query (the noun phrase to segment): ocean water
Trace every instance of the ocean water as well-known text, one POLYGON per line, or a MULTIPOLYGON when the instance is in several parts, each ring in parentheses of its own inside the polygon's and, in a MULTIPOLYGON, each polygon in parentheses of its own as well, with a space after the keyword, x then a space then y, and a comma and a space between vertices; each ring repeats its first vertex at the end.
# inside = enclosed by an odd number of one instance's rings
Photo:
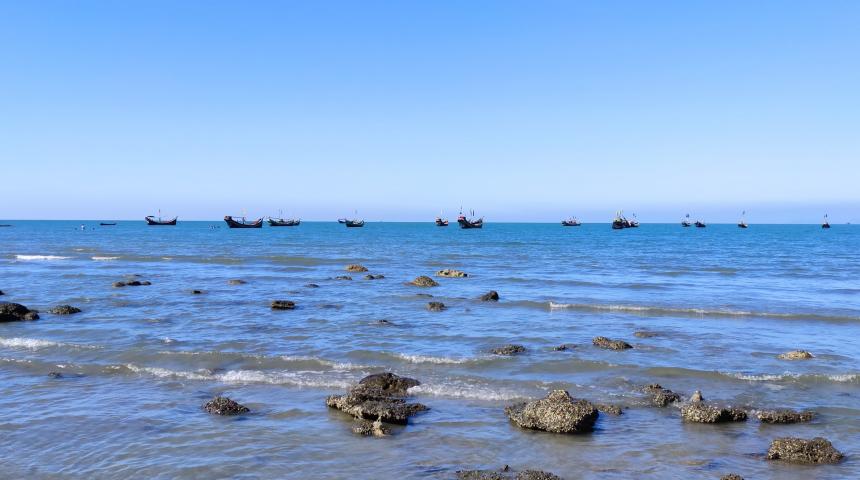
POLYGON ((96 222, 47 222, 17 221, 0 231, 0 300, 17 302, 42 311, 40 321, 0 324, 0 476, 10 478, 453 478, 455 470, 502 467, 543 469, 568 478, 716 478, 731 471, 753 479, 859 478, 860 466, 860 227, 837 225, 827 232, 814 225, 753 225, 746 231, 727 225, 683 229, 678 225, 643 224, 641 228, 613 232, 605 223, 566 229, 556 224, 487 224, 482 231, 435 227, 432 223, 370 223, 358 230, 331 223, 304 222, 300 227, 229 230, 220 222, 182 222, 176 227, 149 227, 138 221, 100 228, 96 222), (389 370, 422 381, 409 394, 431 408, 384 439, 351 434, 352 418, 323 404, 326 395, 340 393, 367 374, 389 370), (623 416, 600 416, 593 434, 561 435, 518 429, 505 418, 504 406, 518 400, 538 398, 559 387, 588 400, 628 406, 623 416), (677 407, 651 408, 640 387, 654 382, 686 395, 700 389, 708 401, 752 408, 814 409, 819 414, 811 424, 763 425, 756 420, 728 425, 684 424, 677 407), (826 437, 847 456, 841 464, 809 467, 764 460, 770 440, 781 436, 826 437), (216 417, 201 411, 201 404, 215 395, 228 395, 253 410, 242 417, 216 417), (444 268, 466 270, 469 278, 439 279, 440 287, 418 288, 405 282, 444 268), (610 352, 590 345, 596 335, 627 340, 634 349, 610 352), (523 344, 528 352, 514 357, 491 356, 488 349, 506 343, 523 344), (779 361, 777 354, 796 349, 809 350, 816 358, 806 361, 779 361), (343 269, 358 262, 386 279, 371 281, 343 269), (70 303, 84 312, 69 316, 51 315, 48 307, 70 303), (112 288, 130 274, 152 282, 151 286, 112 288), (292 299, 299 307, 293 311, 271 311, 270 301, 292 299), (427 311, 428 294, 450 307, 444 312, 427 311), (500 292, 498 304, 476 300, 490 289, 500 292), (635 331, 653 332, 652 338, 636 338, 635 331), (561 343, 576 345, 565 351, 552 350, 561 343), (353 281, 332 279, 348 273, 353 281))

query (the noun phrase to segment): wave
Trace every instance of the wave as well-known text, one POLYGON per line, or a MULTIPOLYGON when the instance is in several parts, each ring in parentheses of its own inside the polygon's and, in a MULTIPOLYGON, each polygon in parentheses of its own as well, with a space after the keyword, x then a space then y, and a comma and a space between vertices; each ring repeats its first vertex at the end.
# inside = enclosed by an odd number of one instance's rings
POLYGON ((110 261, 119 259, 121 257, 115 256, 92 256, 91 259, 95 261, 110 261))
POLYGON ((528 395, 507 389, 501 389, 459 382, 449 382, 451 383, 433 384, 423 384, 409 388, 408 393, 412 395, 424 395, 446 397, 470 399, 477 400, 498 402, 503 401, 510 401, 529 397, 528 395))
MULTIPOLYGON (((281 367, 304 368, 308 369, 321 367, 331 370, 343 372, 368 369, 372 367, 346 362, 339 362, 312 356, 291 356, 287 355, 277 356, 270 356, 236 352, 210 351, 159 351, 158 355, 170 355, 199 357, 204 360, 219 361, 235 361, 250 360, 258 363, 263 362, 267 365, 281 367)), ((163 338, 162 343, 172 343, 176 340, 166 341, 163 338)))
POLYGON ((748 374, 733 372, 717 372, 723 375, 728 376, 742 380, 749 381, 775 382, 784 381, 814 382, 821 381, 829 381, 841 383, 853 383, 860 382, 860 374, 855 373, 837 374, 805 374, 786 372, 779 374, 748 374))
POLYGON ((417 355, 418 354, 413 355, 398 353, 392 354, 392 355, 402 360, 412 363, 420 364, 420 363, 443 364, 461 364, 483 360, 485 358, 454 358, 441 356, 417 355))
POLYGON ((329 378, 318 372, 265 372, 257 370, 232 370, 217 373, 205 369, 194 371, 173 370, 159 367, 147 367, 130 364, 120 366, 113 366, 109 368, 114 371, 121 371, 125 370, 132 373, 148 375, 160 378, 170 378, 200 381, 216 381, 224 383, 259 383, 277 385, 287 385, 303 387, 334 388, 347 389, 356 383, 358 379, 343 379, 329 378))
MULTIPOLYGON (((622 312, 661 316, 668 315, 691 315, 699 317, 761 317, 806 320, 839 321, 860 321, 860 316, 836 315, 830 315, 794 312, 790 313, 746 311, 742 310, 716 309, 688 308, 629 305, 607 304, 588 304, 558 303, 550 301, 547 306, 551 310, 568 310, 591 311, 599 312, 604 311, 622 312)), ((533 301, 544 307, 548 304, 533 301)))
POLYGON ((61 347, 69 347, 83 349, 95 349, 100 347, 92 345, 85 345, 57 342, 39 339, 23 338, 0 338, 0 346, 11 348, 21 348, 35 350, 46 348, 61 347))
POLYGON ((21 254, 15 256, 17 260, 22 261, 37 261, 42 260, 46 261, 59 260, 63 260, 71 258, 67 256, 49 255, 19 255, 21 254))

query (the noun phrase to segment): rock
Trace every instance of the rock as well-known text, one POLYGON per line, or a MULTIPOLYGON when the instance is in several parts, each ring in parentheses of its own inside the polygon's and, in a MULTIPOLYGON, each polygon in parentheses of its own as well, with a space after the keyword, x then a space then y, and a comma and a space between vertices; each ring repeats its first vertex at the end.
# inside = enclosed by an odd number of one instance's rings
POLYGON ((338 276, 334 277, 334 280, 342 280, 349 281, 353 280, 351 276, 345 275, 340 275, 342 276, 338 276))
POLYGON ((37 312, 17 303, 0 302, 0 322, 23 321, 38 320, 39 316, 37 312))
POLYGON ((517 473, 513 471, 507 465, 499 470, 472 470, 456 471, 457 480, 562 480, 562 478, 548 472, 537 470, 524 470, 517 473))
POLYGON ((494 290, 492 290, 487 293, 481 296, 480 299, 482 301, 499 301, 499 293, 494 290))
POLYGON ((571 398, 566 390, 553 390, 546 398, 530 402, 517 404, 507 407, 505 411, 509 418, 518 426, 522 428, 533 429, 556 433, 580 433, 592 431, 599 414, 597 409, 588 401, 571 398))
POLYGON ((418 276, 410 283, 415 286, 424 287, 434 287, 440 285, 431 278, 427 276, 418 276))
POLYGON ((738 474, 730 473, 731 474, 724 475, 720 477, 720 480, 744 480, 744 478, 738 474))
POLYGON ((495 355, 501 355, 510 356, 525 352, 527 350, 524 346, 516 344, 510 344, 492 348, 489 352, 495 355))
POLYGON ((651 403, 658 407, 666 407, 670 404, 681 400, 680 395, 668 389, 663 388, 660 384, 652 384, 645 387, 645 391, 651 395, 651 403))
POLYGON ((379 274, 377 275, 369 274, 364 276, 364 279, 369 280, 374 280, 383 279, 385 278, 384 275, 379 274))
POLYGON ((203 409, 208 413, 220 415, 236 415, 249 412, 250 410, 246 407, 226 397, 216 396, 216 397, 203 405, 203 409))
POLYGON ((48 373, 48 376, 53 379, 60 379, 64 377, 62 373, 56 371, 52 371, 48 373))
POLYGON ((634 331, 634 336, 638 338, 652 338, 657 336, 657 334, 653 332, 645 331, 636 331, 635 333, 634 331))
POLYGON ((788 437, 784 437, 773 440, 767 453, 767 460, 781 460, 796 463, 814 464, 837 463, 843 459, 843 454, 833 447, 830 441, 824 438, 818 437, 809 440, 798 438, 788 437))
POLYGON ((247 282, 241 279, 232 279, 228 281, 229 286, 230 285, 239 285, 246 284, 247 282))
POLYGON ((779 424, 801 423, 810 421, 814 418, 815 413, 811 411, 804 411, 798 412, 784 409, 782 410, 767 410, 759 411, 755 414, 762 423, 779 424))
POLYGON ((599 336, 592 339, 593 344, 601 348, 615 350, 621 350, 633 348, 630 344, 620 340, 612 340, 605 337, 599 336))
POLYGON ((69 315, 81 312, 81 309, 68 305, 62 305, 51 308, 48 312, 57 315, 69 315))
POLYGON ((1 289, 0 292, 0 296, 5 295, 5 294, 1 289))
POLYGON ((275 300, 271 302, 271 309, 276 310, 293 310, 296 306, 295 302, 287 300, 275 300))
POLYGON ((466 273, 458 270, 450 269, 444 269, 436 272, 436 276, 440 277, 453 278, 464 278, 469 276, 466 273))
POLYGON ((572 344, 564 344, 553 347, 554 352, 555 351, 565 351, 567 350, 576 348, 576 345, 572 344))
POLYGON ((196 295, 202 294, 205 293, 201 290, 195 289, 193 291, 192 289, 190 293, 196 295))
POLYGON ((395 325, 394 323, 386 319, 381 319, 374 322, 376 325, 391 326, 395 325))
POLYGON ((373 422, 361 419, 363 420, 357 420, 352 429, 353 433, 365 436, 374 436, 379 437, 386 436, 391 434, 391 429, 382 423, 380 418, 373 422))
POLYGON ((410 416, 429 409, 425 405, 418 403, 409 403, 401 397, 405 395, 408 388, 420 384, 416 380, 399 376, 389 373, 372 375, 365 378, 345 395, 332 395, 326 398, 326 405, 332 408, 336 408, 357 418, 397 424, 406 424, 410 416))
POLYGON ((319 288, 319 285, 314 283, 309 283, 304 286, 307 288, 319 288))
POLYGON ((700 403, 704 401, 701 391, 697 390, 696 390, 690 398, 689 402, 692 403, 700 403))
POLYGON ((346 267, 345 270, 349 272, 356 272, 354 273, 366 272, 369 270, 368 269, 362 265, 356 264, 351 264, 346 267))
POLYGON ((432 301, 427 304, 427 309, 434 312, 440 312, 446 309, 447 307, 441 302, 432 301))
POLYGON ((815 358, 810 352, 802 350, 795 350, 778 355, 777 359, 788 360, 802 360, 815 358))
POLYGON ((682 420, 686 422, 697 423, 719 423, 747 421, 747 416, 746 412, 740 409, 719 407, 702 403, 692 403, 682 407, 681 412, 682 420))
POLYGON ((595 404, 595 407, 599 412, 612 415, 623 415, 623 410, 621 406, 610 404, 595 404))
POLYGON ((152 284, 148 281, 130 280, 128 281, 119 281, 112 283, 113 287, 119 288, 129 286, 147 286, 152 284))

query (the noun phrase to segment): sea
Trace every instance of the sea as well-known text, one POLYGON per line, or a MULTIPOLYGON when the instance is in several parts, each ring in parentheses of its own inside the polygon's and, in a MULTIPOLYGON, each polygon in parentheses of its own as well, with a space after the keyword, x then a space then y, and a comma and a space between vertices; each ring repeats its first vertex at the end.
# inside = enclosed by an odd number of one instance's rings
POLYGON ((172 479, 185 478, 445 479, 471 469, 539 469, 570 479, 708 479, 734 472, 748 479, 860 479, 860 227, 840 224, 826 231, 817 225, 710 225, 706 228, 683 228, 678 224, 642 224, 639 228, 612 230, 608 224, 585 225, 486 223, 483 229, 438 228, 432 223, 368 223, 362 228, 347 228, 335 222, 304 222, 297 227, 230 230, 222 221, 180 221, 176 227, 148 226, 142 221, 120 221, 113 227, 90 221, 11 221, 0 233, 0 299, 41 311, 38 321, 0 323, 0 478, 172 479), (408 396, 430 408, 382 438, 356 436, 349 415, 326 407, 326 396, 343 393, 367 374, 389 371, 421 381, 408 396), (505 416, 506 405, 541 398, 559 388, 580 399, 624 406, 623 415, 600 415, 593 433, 567 435, 520 429, 505 416), (753 413, 747 422, 723 424, 683 423, 678 405, 652 407, 642 387, 655 382, 686 397, 699 389, 707 402, 744 408, 753 413), (772 439, 825 437, 846 456, 840 464, 807 466, 765 460, 772 439), (813 422, 781 425, 761 424, 754 411, 783 408, 816 411, 813 422), (249 414, 225 417, 204 413, 202 403, 221 394, 251 408, 249 414), (633 348, 614 352, 592 345, 596 335, 627 341, 633 348), (492 355, 491 348, 506 344, 522 344, 527 351, 513 356, 492 355), (786 362, 777 355, 792 350, 810 351, 813 359, 786 362), (47 310, 65 303, 83 310, 75 315, 53 315, 47 310), (408 283, 420 274, 434 277, 440 285, 421 288, 408 283), (437 278, 435 272, 448 268, 465 271, 467 278, 437 278), (348 264, 363 264, 378 280, 344 270, 348 264), (117 288, 112 283, 129 279, 147 280, 151 285, 117 288), (271 310, 272 300, 294 300, 295 310, 271 310), (498 303, 478 300, 491 289, 499 293, 498 303), (444 302, 446 311, 428 311, 428 301, 444 302))

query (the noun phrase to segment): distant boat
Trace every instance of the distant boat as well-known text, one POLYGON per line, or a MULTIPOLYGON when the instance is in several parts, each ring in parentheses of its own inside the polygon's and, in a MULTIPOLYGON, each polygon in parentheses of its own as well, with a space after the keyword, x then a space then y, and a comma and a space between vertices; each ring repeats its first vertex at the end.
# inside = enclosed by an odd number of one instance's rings
POLYGON ((748 228, 748 224, 745 221, 745 211, 743 211, 742 214, 742 216, 737 226, 744 229, 748 228))
POLYGON ((682 227, 688 227, 692 226, 692 222, 690 220, 690 216, 688 213, 682 221, 681 224, 682 227))
POLYGON ((825 214, 823 224, 822 222, 821 228, 825 229, 829 229, 831 228, 827 214, 825 214))
POLYGON ((628 220, 628 228, 638 228, 639 226, 639 222, 637 218, 635 213, 633 213, 632 218, 633 219, 628 220))
MULTIPOLYGON (((461 209, 460 213, 458 217, 458 223, 462 229, 478 229, 482 228, 483 224, 483 217, 476 219, 472 218, 468 218, 463 214, 461 209)), ((471 211, 471 216, 474 217, 474 211, 471 211)))
POLYGON ((118 224, 116 223, 111 223, 101 222, 100 225, 103 226, 115 226, 118 224))
POLYGON ((287 219, 283 218, 282 212, 279 212, 280 217, 269 217, 267 221, 270 226, 275 227, 289 227, 296 226, 300 225, 300 219, 287 219))
POLYGON ((441 227, 446 227, 450 224, 449 223, 448 219, 443 219, 442 216, 442 211, 440 211, 440 215, 436 217, 435 221, 435 225, 441 227))
POLYGON ((357 209, 354 213, 354 218, 350 219, 344 218, 338 219, 338 222, 347 226, 345 227, 352 228, 363 227, 365 223, 364 219, 359 219, 357 215, 357 209))
POLYGON ((698 220, 695 223, 695 227, 700 228, 704 228, 707 226, 704 221, 698 220))
POLYGON ((227 224, 229 228, 262 228, 263 222, 263 217, 253 221, 248 221, 243 217, 239 220, 235 219, 231 216, 224 216, 224 220, 227 224))
POLYGON ((612 229, 617 230, 629 228, 637 228, 639 225, 638 219, 637 221, 634 214, 632 219, 628 219, 624 216, 622 211, 618 211, 612 223, 612 229))
POLYGON ((177 223, 178 216, 171 219, 165 220, 161 217, 161 213, 160 208, 157 217, 151 215, 144 218, 147 224, 151 226, 175 226, 177 223))
POLYGON ((572 217, 566 220, 562 220, 561 224, 564 226, 569 227, 573 227, 580 226, 581 222, 575 217, 572 217))
POLYGON ((339 220, 338 218, 338 223, 343 224, 347 223, 349 221, 345 218, 340 218, 339 220))

